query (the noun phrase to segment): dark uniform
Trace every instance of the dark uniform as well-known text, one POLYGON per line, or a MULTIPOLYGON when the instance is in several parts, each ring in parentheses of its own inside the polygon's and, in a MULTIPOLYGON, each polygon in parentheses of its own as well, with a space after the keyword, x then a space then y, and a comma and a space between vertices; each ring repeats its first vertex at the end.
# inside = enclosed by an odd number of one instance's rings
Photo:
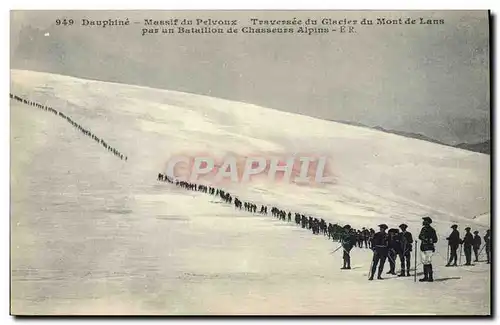
POLYGON ((359 230, 358 229, 356 235, 357 239, 357 243, 359 248, 362 248, 363 242, 363 235, 361 231, 359 230))
POLYGON ((487 264, 490 264, 490 260, 491 244, 491 234, 489 228, 483 238, 485 242, 485 247, 487 258, 487 264))
POLYGON ((432 219, 429 217, 423 217, 423 226, 419 235, 421 242, 420 248, 424 274, 424 278, 423 278, 418 281, 423 282, 433 282, 432 256, 435 251, 435 247, 434 244, 438 241, 437 237, 436 232, 430 225, 432 223, 432 219))
POLYGON ((450 256, 447 265, 446 264, 447 267, 452 266, 457 266, 457 251, 460 244, 461 243, 459 231, 457 229, 458 225, 452 225, 451 228, 453 229, 451 233, 447 238, 450 251, 450 256))
POLYGON ((466 260, 465 266, 466 265, 471 265, 472 249, 473 244, 474 242, 472 234, 470 232, 471 228, 470 227, 466 227, 465 229, 466 233, 462 242, 463 243, 464 253, 466 260))
POLYGON ((351 269, 350 262, 350 252, 352 249, 356 244, 356 238, 355 234, 351 231, 351 229, 350 225, 345 225, 344 228, 344 233, 342 234, 341 241, 342 246, 343 250, 343 267, 340 269, 351 269))
POLYGON ((373 249, 373 245, 372 244, 373 238, 375 234, 375 232, 373 228, 370 228, 369 233, 369 239, 368 241, 370 250, 371 249, 373 249))
POLYGON ((481 239, 482 238, 478 235, 479 231, 474 231, 473 245, 473 249, 475 257, 475 262, 479 262, 478 258, 479 256, 479 251, 482 243, 481 239))
POLYGON ((364 245, 365 245, 365 248, 368 248, 368 243, 370 235, 369 230, 364 227, 362 229, 364 245))
POLYGON ((400 252, 401 272, 398 276, 405 276, 405 266, 406 268, 406 276, 410 276, 410 271, 411 257, 413 238, 411 233, 406 231, 407 227, 407 224, 402 224, 398 227, 400 227, 401 231, 399 235, 400 247, 400 252))
POLYGON ((328 239, 332 239, 333 237, 333 225, 330 223, 329 222, 327 229, 328 235, 328 239))
POLYGON ((343 228, 339 225, 337 224, 335 224, 331 227, 333 228, 333 234, 332 239, 335 241, 341 240, 340 239, 343 232, 343 228))
POLYGON ((391 228, 388 232, 388 258, 390 269, 387 273, 388 274, 396 275, 395 271, 396 263, 396 258, 400 251, 399 230, 394 228, 391 228))
POLYGON ((388 228, 386 224, 382 224, 378 226, 380 227, 380 231, 373 236, 372 241, 372 249, 374 253, 373 256, 371 272, 369 280, 373 280, 373 277, 377 268, 377 264, 379 264, 377 279, 382 279, 381 275, 383 271, 384 264, 387 257, 388 249, 388 234, 384 231, 388 228))

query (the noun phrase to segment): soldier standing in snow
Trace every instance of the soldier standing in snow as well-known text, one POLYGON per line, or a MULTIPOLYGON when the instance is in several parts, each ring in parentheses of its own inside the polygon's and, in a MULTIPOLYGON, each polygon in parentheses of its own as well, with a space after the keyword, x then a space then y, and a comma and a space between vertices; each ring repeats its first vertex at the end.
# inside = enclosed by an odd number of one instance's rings
POLYGON ((465 229, 466 233, 462 242, 463 244, 464 249, 464 253, 466 260, 465 266, 466 265, 468 266, 472 264, 471 263, 472 247, 474 242, 472 234, 470 232, 471 228, 470 227, 466 227, 465 229))
POLYGON ((328 225, 327 231, 328 229, 328 237, 329 241, 331 239, 333 239, 333 226, 330 222, 328 225))
POLYGON ((420 248, 424 274, 424 278, 423 278, 418 281, 423 282, 433 282, 432 256, 435 251, 434 244, 438 241, 437 237, 436 232, 430 225, 432 223, 432 219, 429 217, 423 217, 423 226, 419 235, 419 238, 421 242, 420 248))
POLYGON ((399 252, 400 245, 398 236, 399 230, 394 228, 390 228, 388 232, 388 257, 390 269, 387 273, 388 274, 396 275, 395 271, 396 263, 396 257, 399 252))
POLYGON ((373 249, 373 243, 372 245, 373 238, 375 234, 375 232, 373 228, 370 228, 369 233, 369 239, 368 241, 370 250, 371 249, 373 249))
POLYGON ((385 232, 388 227, 386 224, 379 224, 380 231, 373 236, 372 243, 372 249, 374 253, 372 263, 371 272, 369 280, 373 280, 373 277, 377 268, 377 264, 379 264, 378 273, 377 279, 381 280, 382 278, 381 276, 387 255, 388 247, 388 237, 386 232, 385 232))
POLYGON ((305 229, 307 226, 307 220, 305 216, 306 215, 302 215, 301 222, 301 227, 305 229))
POLYGON ((490 254, 491 248, 490 244, 491 240, 491 234, 489 228, 483 238, 485 242, 485 247, 487 258, 487 264, 490 264, 490 254))
POLYGON ((410 232, 406 231, 408 225, 402 224, 398 227, 401 229, 400 236, 400 243, 401 247, 400 249, 401 273, 397 276, 405 276, 405 265, 406 267, 406 276, 410 276, 410 269, 411 257, 413 238, 410 232))
POLYGON ((448 244, 450 249, 450 255, 449 260, 446 266, 448 267, 451 266, 457 266, 457 251, 460 244, 460 236, 458 230, 457 231, 458 226, 455 224, 450 227, 453 229, 450 235, 446 239, 448 240, 448 244), (453 265, 451 264, 453 261, 453 265))
POLYGON ((340 269, 351 269, 350 262, 350 252, 352 249, 356 244, 356 238, 354 234, 351 230, 351 226, 349 225, 345 225, 344 227, 344 231, 341 238, 341 243, 343 250, 343 267, 340 269))
POLYGON ((362 229, 364 245, 365 245, 365 248, 368 248, 368 243, 370 235, 369 230, 364 227, 362 229))
POLYGON ((341 240, 340 239, 343 229, 341 226, 336 223, 333 226, 333 234, 332 239, 335 241, 341 240))
POLYGON ((363 242, 363 235, 361 231, 359 230, 357 230, 356 234, 357 244, 359 248, 362 248, 363 242))
POLYGON ((475 262, 479 262, 478 257, 479 250, 481 246, 482 240, 481 242, 481 237, 477 234, 479 234, 479 231, 475 230, 477 231, 474 231, 473 245, 473 249, 475 257, 475 262))

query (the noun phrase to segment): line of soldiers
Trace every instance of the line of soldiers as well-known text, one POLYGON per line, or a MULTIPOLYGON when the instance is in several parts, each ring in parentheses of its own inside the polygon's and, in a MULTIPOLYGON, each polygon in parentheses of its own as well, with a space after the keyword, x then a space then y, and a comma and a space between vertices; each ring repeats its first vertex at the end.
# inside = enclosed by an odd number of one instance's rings
MULTIPOLYGON (((228 192, 222 189, 213 187, 209 187, 191 182, 175 180, 171 177, 162 173, 158 173, 157 180, 170 183, 189 190, 205 192, 218 197, 228 204, 234 204, 235 208, 244 209, 250 212, 257 213, 257 205, 251 202, 245 202, 236 197, 234 197, 228 192)), ((342 226, 338 224, 327 223, 324 219, 305 215, 300 213, 294 212, 295 223, 305 229, 311 230, 314 235, 322 235, 333 241, 339 241, 343 235, 344 230, 342 226)), ((354 246, 361 248, 372 248, 372 240, 375 233, 374 229, 363 227, 361 230, 351 229, 354 246)), ((292 222, 292 211, 288 211, 272 206, 270 210, 272 216, 280 220, 287 222, 292 222)), ((258 213, 268 215, 268 206, 262 204, 258 213)))
POLYGON ((44 105, 31 101, 24 99, 16 95, 10 94, 10 98, 27 105, 33 106, 38 108, 52 113, 59 116, 59 117, 63 118, 74 127, 81 131, 85 135, 92 138, 96 142, 102 145, 106 149, 122 160, 128 161, 128 157, 119 152, 118 150, 111 146, 106 142, 102 139, 98 137, 90 131, 74 121, 68 116, 61 112, 56 110, 51 107, 44 105))
MULTIPOLYGON (((471 228, 466 226, 465 230, 465 234, 463 239, 460 238, 460 234, 457 228, 459 227, 455 224, 450 227, 453 229, 449 236, 445 239, 448 241, 449 258, 446 267, 457 266, 457 251, 460 246, 460 255, 462 250, 462 244, 466 262, 464 265, 470 266, 472 258, 472 251, 474 252, 475 258, 474 262, 479 262, 478 257, 479 257, 482 241, 478 231, 474 231, 474 237, 471 233, 471 228)), ((484 247, 486 251, 487 260, 487 264, 491 263, 490 262, 490 253, 491 249, 490 234, 490 230, 488 230, 483 238, 485 243, 484 247)))
MULTIPOLYGON (((343 248, 343 265, 341 269, 346 270, 351 269, 351 263, 350 252, 354 247, 369 248, 373 251, 369 280, 373 280, 376 273, 377 279, 381 280, 386 259, 389 263, 389 269, 387 273, 401 277, 410 277, 411 257, 414 239, 412 233, 407 230, 408 226, 404 223, 399 225, 399 229, 395 228, 388 229, 386 224, 379 224, 379 232, 375 233, 372 228, 368 229, 364 227, 360 230, 356 230, 349 225, 341 226, 337 224, 328 223, 323 219, 307 217, 303 214, 295 213, 295 223, 305 229, 311 230, 315 236, 321 233, 329 239, 342 243, 338 249, 343 248), (396 262, 399 257, 401 267, 400 273, 396 275, 396 262)), ((438 238, 435 230, 431 225, 433 220, 429 217, 424 217, 421 230, 418 237, 420 241, 420 252, 424 276, 419 282, 434 282, 432 260, 438 238)), ((182 181, 174 180, 166 175, 159 173, 157 180, 168 182, 189 190, 198 191, 217 196, 227 203, 232 204, 233 196, 228 192, 218 188, 182 181)), ((466 227, 467 234, 461 242, 470 244, 476 253, 476 260, 480 252, 478 247, 482 244, 475 231, 476 237, 468 236, 471 227, 466 227)), ((274 217, 286 222, 291 222, 292 212, 283 210, 273 206, 270 211, 274 217)), ((257 213, 257 205, 250 202, 244 202, 234 196, 234 207, 242 210, 242 206, 249 212, 257 213)), ((490 261, 490 229, 484 238, 488 262, 490 261)), ((267 206, 262 205, 259 213, 267 215, 267 206)), ((458 231, 446 239, 453 241, 458 236, 458 231)), ((451 226, 456 232, 457 225, 451 226)), ((464 265, 470 265, 469 261, 464 265)))
MULTIPOLYGON (((196 191, 207 193, 218 197, 228 204, 234 204, 235 208, 242 209, 250 212, 257 213, 257 205, 251 202, 242 201, 236 197, 234 197, 228 192, 222 189, 198 184, 191 182, 175 180, 171 177, 162 173, 158 173, 157 178, 158 181, 167 182, 186 189, 196 191)), ((330 240, 339 241, 343 233, 343 228, 338 224, 327 223, 324 219, 320 219, 295 212, 294 211, 295 223, 305 229, 311 230, 314 235, 318 235, 322 234, 330 240)), ((368 229, 364 227, 360 230, 352 229, 353 235, 355 239, 355 246, 362 248, 371 248, 371 241, 375 232, 372 228, 368 229)), ((292 222, 292 211, 287 211, 272 205, 270 211, 273 217, 286 222, 292 222)), ((258 213, 268 215, 268 206, 262 204, 258 213)))

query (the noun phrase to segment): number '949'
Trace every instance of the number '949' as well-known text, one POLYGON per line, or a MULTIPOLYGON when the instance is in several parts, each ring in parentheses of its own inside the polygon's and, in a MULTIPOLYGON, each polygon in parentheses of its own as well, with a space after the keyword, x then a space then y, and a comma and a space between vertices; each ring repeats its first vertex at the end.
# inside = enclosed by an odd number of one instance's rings
POLYGON ((72 19, 57 19, 56 21, 56 25, 59 26, 61 25, 66 26, 70 26, 74 24, 74 20, 72 19))

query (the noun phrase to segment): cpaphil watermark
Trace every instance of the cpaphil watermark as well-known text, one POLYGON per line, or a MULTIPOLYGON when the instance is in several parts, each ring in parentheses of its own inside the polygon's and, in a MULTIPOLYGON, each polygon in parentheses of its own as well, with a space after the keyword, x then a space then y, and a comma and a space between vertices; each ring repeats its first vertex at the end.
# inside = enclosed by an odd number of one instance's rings
POLYGON ((166 165, 165 174, 173 179, 176 179, 180 181, 195 182, 201 181, 209 183, 234 182, 249 182, 258 179, 273 182, 294 183, 300 185, 325 184, 334 182, 334 178, 328 167, 329 161, 328 157, 319 155, 254 155, 250 156, 228 155, 222 158, 216 158, 206 154, 199 155, 177 155, 170 158, 166 165))

